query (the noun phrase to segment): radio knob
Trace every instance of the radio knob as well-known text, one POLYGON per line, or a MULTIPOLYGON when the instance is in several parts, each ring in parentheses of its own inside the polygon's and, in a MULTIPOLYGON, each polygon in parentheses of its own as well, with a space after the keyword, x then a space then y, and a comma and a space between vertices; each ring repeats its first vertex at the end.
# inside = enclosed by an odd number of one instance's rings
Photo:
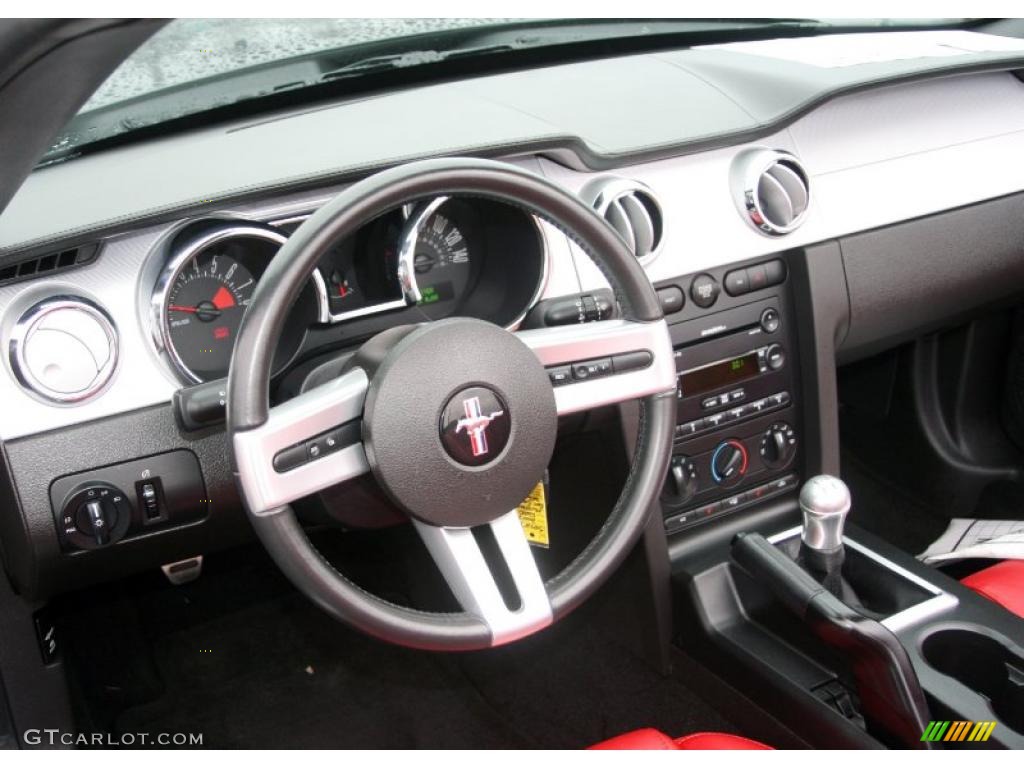
POLYGON ((726 487, 734 485, 742 479, 748 469, 748 455, 745 447, 739 440, 731 439, 720 444, 714 451, 711 461, 711 471, 712 477, 716 484, 726 487))
POLYGON ((685 455, 674 455, 671 460, 668 474, 663 491, 663 498, 670 503, 675 504, 685 503, 695 495, 698 489, 698 481, 696 467, 693 461, 685 455))
POLYGON ((779 370, 785 365, 785 352, 782 346, 778 344, 770 344, 765 351, 765 359, 770 370, 775 371, 779 370))
POLYGON ((769 469, 776 469, 784 467, 792 461, 796 451, 796 437, 794 429, 785 422, 776 422, 765 432, 762 438, 759 452, 763 462, 769 469))

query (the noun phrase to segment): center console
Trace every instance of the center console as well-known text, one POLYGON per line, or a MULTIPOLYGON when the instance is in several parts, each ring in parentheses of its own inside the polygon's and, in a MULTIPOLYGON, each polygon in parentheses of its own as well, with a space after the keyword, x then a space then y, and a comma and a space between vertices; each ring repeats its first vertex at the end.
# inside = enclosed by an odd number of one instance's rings
POLYGON ((665 530, 671 535, 747 509, 768 498, 795 489, 799 479, 800 437, 798 363, 795 314, 792 310, 786 264, 777 258, 713 273, 703 273, 658 287, 667 311, 673 297, 686 293, 686 307, 674 313, 666 312, 675 353, 677 376, 677 421, 673 454, 661 497, 665 530))

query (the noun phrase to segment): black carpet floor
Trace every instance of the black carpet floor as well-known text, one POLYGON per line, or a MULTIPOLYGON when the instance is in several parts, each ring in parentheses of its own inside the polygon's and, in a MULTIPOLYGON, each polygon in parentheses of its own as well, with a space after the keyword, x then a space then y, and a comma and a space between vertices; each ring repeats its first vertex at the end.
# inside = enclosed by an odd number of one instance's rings
POLYGON ((730 723, 680 681, 662 676, 614 640, 614 628, 598 629, 585 611, 543 633, 511 647, 469 654, 435 654, 396 648, 339 625, 290 588, 268 562, 207 573, 196 583, 175 588, 154 583, 112 598, 108 595, 78 602, 79 611, 68 616, 71 660, 80 692, 81 718, 97 729, 123 733, 202 733, 204 747, 441 748, 578 748, 631 728, 651 725, 677 734, 698 730, 734 730, 730 723))

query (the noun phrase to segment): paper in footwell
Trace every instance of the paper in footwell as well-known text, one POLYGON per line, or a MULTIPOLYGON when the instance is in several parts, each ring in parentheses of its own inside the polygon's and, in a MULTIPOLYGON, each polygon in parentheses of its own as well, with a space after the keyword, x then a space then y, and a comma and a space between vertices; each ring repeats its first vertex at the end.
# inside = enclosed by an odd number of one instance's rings
POLYGON ((931 564, 974 558, 1001 559, 1024 559, 1024 521, 986 520, 953 518, 944 533, 923 552, 917 557, 924 562, 931 564))

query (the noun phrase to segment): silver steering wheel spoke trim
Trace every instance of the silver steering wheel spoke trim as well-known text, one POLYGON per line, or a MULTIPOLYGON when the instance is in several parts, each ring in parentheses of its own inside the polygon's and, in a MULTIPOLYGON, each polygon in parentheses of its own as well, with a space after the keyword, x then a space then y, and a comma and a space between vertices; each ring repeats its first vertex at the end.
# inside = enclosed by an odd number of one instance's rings
POLYGON ((516 511, 512 511, 487 524, 491 529, 520 601, 516 610, 509 609, 502 595, 493 572, 485 559, 471 528, 439 527, 413 520, 415 527, 458 602, 466 612, 480 619, 489 628, 492 646, 504 645, 531 634, 551 624, 554 620, 551 603, 516 511))
POLYGON ((516 334, 535 354, 546 368, 643 351, 651 353, 651 363, 645 368, 606 375, 553 387, 558 415, 565 415, 661 393, 674 391, 676 387, 676 371, 669 329, 666 321, 636 321, 614 319, 587 323, 521 331, 516 334))
POLYGON ((288 471, 278 471, 274 466, 274 457, 284 449, 300 444, 345 423, 361 417, 368 381, 366 374, 361 368, 355 368, 347 373, 270 409, 266 422, 258 427, 234 433, 233 440, 237 473, 245 502, 253 515, 273 514, 288 503, 368 472, 369 468, 363 444, 359 442, 310 460, 288 471))

